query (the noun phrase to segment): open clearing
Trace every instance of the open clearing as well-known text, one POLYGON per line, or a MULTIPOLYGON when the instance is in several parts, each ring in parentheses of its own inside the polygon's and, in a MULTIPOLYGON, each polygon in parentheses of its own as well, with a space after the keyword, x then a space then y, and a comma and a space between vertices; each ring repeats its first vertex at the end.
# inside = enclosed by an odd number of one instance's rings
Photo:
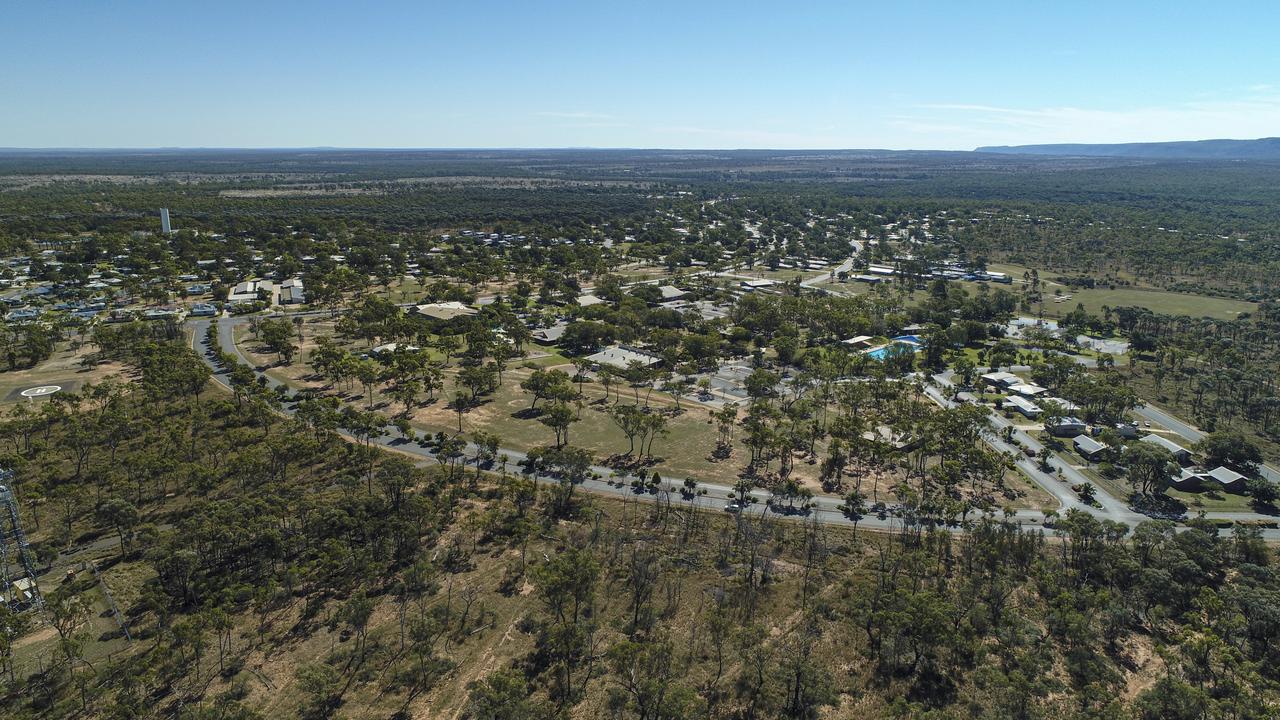
POLYGON ((81 360, 91 351, 85 346, 75 349, 61 342, 51 358, 32 368, 9 371, 0 373, 0 404, 12 404, 20 401, 27 402, 33 401, 21 395, 23 390, 41 386, 61 386, 61 392, 78 392, 87 384, 97 384, 109 376, 115 375, 124 380, 124 367, 114 363, 103 363, 88 367, 82 365, 81 360))
POLYGON ((1063 291, 1063 295, 1071 295, 1070 299, 1054 303, 1052 291, 1045 294, 1044 315, 1052 317, 1062 316, 1075 309, 1077 303, 1081 303, 1089 313, 1101 314, 1103 306, 1115 307, 1128 306, 1144 307, 1161 314, 1177 314, 1218 319, 1233 319, 1242 313, 1255 311, 1257 304, 1236 300, 1192 295, 1156 290, 1133 288, 1104 289, 1096 288, 1077 291, 1063 291))

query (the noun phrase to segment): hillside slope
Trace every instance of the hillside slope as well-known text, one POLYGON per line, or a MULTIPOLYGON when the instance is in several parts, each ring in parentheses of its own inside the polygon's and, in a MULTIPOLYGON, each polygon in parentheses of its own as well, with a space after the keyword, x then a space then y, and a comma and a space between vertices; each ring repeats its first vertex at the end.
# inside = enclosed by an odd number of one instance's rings
POLYGON ((1163 159, 1246 160, 1280 160, 1280 138, 1272 137, 1250 140, 1217 139, 1194 141, 1104 144, 1051 144, 979 147, 974 152, 983 153, 1075 157, 1109 157, 1163 159))

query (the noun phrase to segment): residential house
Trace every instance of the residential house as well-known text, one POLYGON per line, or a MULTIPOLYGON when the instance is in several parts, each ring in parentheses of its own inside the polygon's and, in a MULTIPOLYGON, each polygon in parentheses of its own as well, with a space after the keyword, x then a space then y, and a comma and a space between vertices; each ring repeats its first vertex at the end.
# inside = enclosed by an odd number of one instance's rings
POLYGON ((1087 433, 1087 425, 1080 419, 1073 417, 1058 418, 1054 423, 1045 422, 1045 430, 1052 435, 1056 437, 1074 437, 1087 433))
POLYGON ((1178 462, 1184 464, 1190 461, 1191 457, 1191 452, 1187 449, 1176 443, 1162 436, 1154 434, 1148 434, 1140 439, 1140 441, 1156 445, 1162 447, 1170 452, 1178 462))
POLYGON ((531 336, 533 341, 538 344, 545 345, 554 345, 562 338, 569 324, 564 321, 560 321, 547 328, 540 328, 532 330, 531 336))
POLYGON ((1082 434, 1077 436, 1073 439, 1073 445, 1080 456, 1091 462, 1095 462, 1101 458, 1108 448, 1107 446, 1086 435, 1082 434))

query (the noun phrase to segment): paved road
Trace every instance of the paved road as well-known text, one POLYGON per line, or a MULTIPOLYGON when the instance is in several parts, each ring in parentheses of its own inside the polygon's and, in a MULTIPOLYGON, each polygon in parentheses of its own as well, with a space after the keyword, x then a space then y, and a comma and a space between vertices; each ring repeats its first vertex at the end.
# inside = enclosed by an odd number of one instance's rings
MULTIPOLYGON (((1134 412, 1141 417, 1168 429, 1191 443, 1196 443, 1202 440, 1206 435, 1203 431, 1156 407, 1146 404, 1135 408, 1134 412)), ((1259 474, 1264 478, 1273 483, 1280 483, 1280 471, 1269 465, 1264 465, 1259 468, 1259 474)))
MULTIPOLYGON (((1062 510, 1079 509, 1101 517, 1133 526, 1149 518, 1134 510, 1056 455, 1048 461, 1052 474, 1042 471, 1037 462, 1003 441, 1004 428, 1014 426, 1013 436, 1020 444, 1038 454, 1043 447, 1041 443, 998 414, 992 413, 989 417, 996 434, 986 439, 990 445, 1001 452, 1015 452, 1017 466, 1034 481, 1057 498, 1062 506, 1062 510), (1095 498, 1101 507, 1097 508, 1083 505, 1070 486, 1086 482, 1095 488, 1095 498)), ((946 397, 952 387, 953 372, 948 370, 932 377, 941 388, 926 388, 926 393, 936 402, 946 407, 953 407, 957 404, 946 397)), ((1240 521, 1275 520, 1274 517, 1251 512, 1214 511, 1205 514, 1210 519, 1240 521)), ((1201 433, 1156 409, 1152 420, 1164 424, 1165 418, 1172 421, 1171 429, 1179 426, 1203 437, 1201 433)), ((1270 538, 1280 538, 1280 530, 1268 530, 1263 534, 1270 538)), ((1264 468, 1264 476, 1268 472, 1275 473, 1271 468, 1264 468)), ((1016 371, 1028 369, 1019 366, 1010 369, 1016 371)))
POLYGON ((842 273, 846 273, 851 270, 854 261, 854 257, 850 257, 838 266, 831 268, 801 281, 801 286, 809 288, 815 287, 818 283, 825 282, 837 277, 842 273))
MULTIPOLYGON (((733 488, 719 484, 699 482, 696 488, 705 494, 688 501, 681 498, 677 484, 666 483, 661 492, 655 494, 630 488, 629 478, 609 481, 616 473, 610 468, 596 465, 591 469, 601 479, 591 479, 579 484, 584 491, 615 496, 655 499, 669 497, 676 506, 685 503, 704 508, 723 508, 732 496, 733 488)), ((1103 507, 1095 508, 1082 504, 1067 485, 1039 469, 1035 462, 1016 452, 1018 466, 1059 500, 1063 511, 1075 508, 1133 527, 1149 518, 1133 511, 1099 489, 1098 498, 1103 507)), ((855 524, 838 509, 842 501, 839 497, 816 495, 812 501, 812 517, 825 524, 850 526, 855 524)), ((205 346, 206 329, 213 319, 192 319, 192 348, 215 371, 214 381, 229 387, 226 379, 214 361, 214 349, 205 346)), ((250 367, 255 367, 234 342, 234 327, 248 321, 246 317, 217 319, 218 344, 250 367)), ((385 436, 375 441, 379 445, 425 459, 435 459, 431 450, 399 436, 385 436)), ((902 527, 901 507, 890 506, 886 514, 865 516, 858 521, 858 526, 881 530, 902 527)), ((787 519, 804 519, 806 515, 781 513, 767 503, 771 496, 768 491, 754 490, 751 494, 756 501, 747 512, 763 515, 771 512, 787 519)), ((1035 510, 1019 510, 1011 518, 1028 527, 1043 527, 1045 514, 1035 510)), ((1055 459, 1050 465, 1062 472, 1068 483, 1091 482, 1077 471, 1055 459)), ((1266 517, 1250 513, 1209 513, 1211 519, 1250 520, 1266 517)), ((528 456, 522 451, 503 448, 500 453, 507 456, 509 463, 518 464, 528 456)), ((986 440, 1001 452, 1015 452, 1013 448, 993 433, 986 440)), ((927 388, 930 397, 946 406, 955 405, 936 388, 927 388)), ((1266 539, 1280 541, 1280 530, 1267 529, 1262 533, 1266 539)), ((1024 433, 1015 430, 1015 437, 1027 445, 1038 444, 1024 433)), ((272 389, 283 384, 258 371, 272 389)), ((557 483, 558 479, 548 476, 535 476, 536 482, 557 483)), ((474 458, 478 447, 468 442, 466 452, 474 458)), ((290 415, 293 409, 286 407, 283 412, 290 415)))
MULTIPOLYGON (((628 485, 630 478, 609 482, 616 472, 610 468, 596 465, 591 470, 601 478, 586 480, 578 486, 588 492, 617 496, 656 499, 667 495, 676 505, 685 504, 708 509, 723 508, 731 498, 734 488, 724 485, 700 482, 696 488, 704 493, 686 501, 679 493, 679 484, 666 484, 661 493, 640 492, 628 485)), ((199 319, 192 322, 192 347, 209 366, 215 370, 214 381, 228 387, 228 382, 214 360, 214 349, 205 346, 205 334, 211 320, 199 319)), ((824 523, 850 526, 855 524, 838 509, 841 499, 822 495, 813 499, 812 515, 824 523)), ((247 321, 243 318, 223 318, 218 320, 217 337, 221 347, 249 366, 254 366, 234 342, 234 327, 247 321)), ((435 459, 431 450, 398 436, 385 436, 375 441, 378 445, 425 459, 435 459)), ((858 522, 859 526, 882 530, 901 525, 902 521, 893 514, 883 516, 869 515, 858 522)), ((762 490, 755 490, 750 493, 756 501, 747 512, 761 515, 774 511, 767 503, 772 494, 762 490)), ((527 457, 523 451, 503 448, 500 453, 507 456, 509 465, 517 465, 527 457)), ((1036 512, 1019 518, 1031 523, 1039 523, 1043 518, 1036 512)), ((258 371, 271 388, 282 387, 282 383, 258 371)), ((547 483, 558 483, 558 479, 548 476, 536 476, 535 480, 547 483)), ((477 447, 469 442, 465 451, 474 457, 477 447)), ((788 518, 803 518, 801 514, 781 514, 788 518)), ((292 415, 293 409, 286 406, 282 411, 292 415)))

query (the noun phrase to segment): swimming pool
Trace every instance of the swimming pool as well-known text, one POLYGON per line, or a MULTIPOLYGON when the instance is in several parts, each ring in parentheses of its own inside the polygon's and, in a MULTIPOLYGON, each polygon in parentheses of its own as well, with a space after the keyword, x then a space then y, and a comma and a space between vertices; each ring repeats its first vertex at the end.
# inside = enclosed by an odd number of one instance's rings
POLYGON ((865 353, 868 357, 882 362, 891 352, 914 354, 918 348, 923 347, 924 341, 917 335, 903 335, 893 338, 891 342, 880 347, 869 350, 865 353))
POLYGON ((871 358, 880 361, 884 360, 891 352, 914 354, 916 350, 916 346, 903 342, 897 342, 895 338, 895 342, 867 351, 866 355, 871 358))

